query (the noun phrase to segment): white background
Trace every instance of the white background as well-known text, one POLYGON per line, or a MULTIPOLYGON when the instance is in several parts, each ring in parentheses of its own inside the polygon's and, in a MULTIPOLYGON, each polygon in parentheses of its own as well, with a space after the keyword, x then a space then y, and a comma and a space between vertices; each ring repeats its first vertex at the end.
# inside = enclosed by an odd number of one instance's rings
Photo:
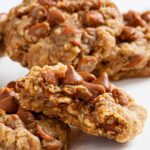
MULTIPOLYGON (((123 144, 119 144, 113 141, 109 140, 99 137, 94 137, 84 134, 79 131, 74 132, 73 138, 73 142, 71 150, 146 150, 150 149, 150 117, 148 117, 143 133, 135 138, 133 141, 123 144)), ((136 99, 137 103, 142 105, 146 107, 150 115, 150 78, 146 78, 144 79, 135 79, 125 80, 117 82, 115 82, 115 84, 121 87, 136 99)), ((19 77, 23 76, 27 73, 27 69, 21 67, 18 63, 12 62, 9 58, 5 57, 4 58, 0 58, 0 87, 5 85, 8 81, 11 81, 16 79, 19 77)), ((114 0, 119 7, 122 12, 132 9, 141 11, 143 10, 150 9, 150 0, 114 0)), ((0 0, 0 12, 6 12, 12 7, 22 1, 20 0, 0 0)))

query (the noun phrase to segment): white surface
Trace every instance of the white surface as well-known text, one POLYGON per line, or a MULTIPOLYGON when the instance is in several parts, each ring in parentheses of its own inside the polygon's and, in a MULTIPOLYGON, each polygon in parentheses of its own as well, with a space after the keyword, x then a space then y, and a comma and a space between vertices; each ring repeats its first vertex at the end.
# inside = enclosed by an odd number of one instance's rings
MULTIPOLYGON (((79 131, 74 133, 76 137, 77 137, 73 145, 72 146, 72 150, 146 150, 150 149, 150 116, 149 116, 146 123, 143 133, 135 138, 134 140, 128 143, 124 144, 119 144, 110 140, 98 137, 94 137, 84 134, 79 131)), ((125 80, 114 83, 121 87, 132 96, 136 99, 137 103, 142 105, 146 107, 150 115, 150 78, 147 78, 143 79, 139 79, 125 80)), ((5 57, 6 58, 0 58, 0 86, 3 86, 10 81, 17 79, 19 77, 23 76, 27 73, 27 69, 25 69, 22 67, 17 63, 12 62, 9 58, 5 57)), ((114 0, 122 11, 126 11, 129 9, 141 10, 150 9, 150 0, 114 0)), ((0 0, 0 12, 7 11, 13 6, 14 6, 19 2, 22 0, 0 0)))

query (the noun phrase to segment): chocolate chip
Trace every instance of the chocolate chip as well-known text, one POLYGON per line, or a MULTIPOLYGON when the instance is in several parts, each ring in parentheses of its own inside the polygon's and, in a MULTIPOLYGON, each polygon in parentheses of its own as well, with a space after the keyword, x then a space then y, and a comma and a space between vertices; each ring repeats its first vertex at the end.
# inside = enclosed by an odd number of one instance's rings
POLYGON ((129 57, 129 62, 128 67, 134 67, 140 63, 143 59, 145 57, 143 55, 137 54, 137 55, 129 57))
POLYGON ((45 19, 46 21, 47 15, 47 11, 43 6, 39 7, 36 7, 36 6, 30 11, 29 16, 30 17, 35 21, 38 20, 40 22, 44 21, 45 19))
POLYGON ((25 124, 26 125, 27 125, 33 122, 35 119, 32 113, 20 107, 19 108, 17 112, 17 114, 25 124))
POLYGON ((115 127, 117 126, 114 124, 101 124, 102 128, 103 128, 108 131, 111 131, 116 132, 115 127))
POLYGON ((12 89, 15 90, 16 90, 16 82, 14 81, 12 81, 8 83, 7 86, 7 87, 12 89))
POLYGON ((100 75, 102 76, 100 76, 96 79, 93 81, 91 82, 95 84, 100 84, 101 85, 108 91, 110 91, 110 84, 108 76, 109 75, 105 72, 100 75))
POLYGON ((42 73, 41 71, 41 76, 44 80, 46 82, 50 84, 52 84, 56 85, 58 82, 57 76, 56 75, 54 71, 46 71, 48 72, 43 71, 42 73))
POLYGON ((150 11, 147 11, 145 12, 140 16, 147 22, 150 22, 150 11))
POLYGON ((27 40, 33 42, 31 41, 36 41, 41 38, 43 38, 49 35, 50 28, 49 27, 48 23, 44 22, 40 23, 38 23, 32 26, 27 30, 26 37, 27 40))
POLYGON ((0 94, 0 109, 4 110, 5 111, 7 112, 5 113, 15 113, 17 111, 18 107, 18 106, 15 96, 14 97, 12 93, 14 93, 8 88, 7 88, 3 89, 3 90, 0 94))
POLYGON ((96 11, 90 11, 86 13, 85 12, 85 16, 84 14, 82 21, 83 19, 83 24, 89 27, 96 27, 102 25, 104 22, 104 18, 102 14, 96 11))
POLYGON ((114 88, 112 92, 114 99, 115 97, 116 102, 117 102, 122 105, 127 105, 129 101, 129 100, 126 94, 124 93, 120 90, 116 88, 115 89, 114 88))
POLYGON ((120 36, 119 37, 120 40, 122 41, 126 41, 131 42, 137 39, 138 37, 136 33, 136 32, 135 28, 127 26, 126 25, 123 29, 123 30, 120 36))
POLYGON ((127 25, 130 26, 136 27, 139 26, 144 27, 146 24, 145 20, 142 19, 141 14, 135 11, 130 10, 128 13, 124 14, 124 18, 126 22, 127 25))
POLYGON ((93 95, 97 95, 105 93, 105 88, 101 85, 91 83, 83 81, 83 82, 80 83, 85 86, 93 95))
POLYGON ((56 5, 56 1, 54 0, 38 0, 38 3, 42 4, 40 5, 51 7, 56 5))
POLYGON ((59 11, 61 10, 55 9, 51 9, 50 11, 49 9, 47 20, 48 18, 48 22, 49 22, 51 27, 58 25, 61 23, 65 21, 65 17, 63 13, 64 12, 59 11))
POLYGON ((81 99, 85 101, 89 101, 92 97, 93 96, 91 92, 86 88, 81 88, 83 87, 79 88, 81 87, 76 87, 75 90, 75 94, 74 94, 77 99, 81 99))
POLYGON ((78 72, 76 72, 74 68, 72 67, 74 66, 68 65, 68 68, 65 74, 65 78, 63 80, 63 84, 78 84, 76 83, 83 80, 83 79, 78 72))
POLYGON ((84 81, 89 82, 90 82, 96 79, 96 77, 94 75, 87 72, 78 72, 82 77, 84 80, 84 81))

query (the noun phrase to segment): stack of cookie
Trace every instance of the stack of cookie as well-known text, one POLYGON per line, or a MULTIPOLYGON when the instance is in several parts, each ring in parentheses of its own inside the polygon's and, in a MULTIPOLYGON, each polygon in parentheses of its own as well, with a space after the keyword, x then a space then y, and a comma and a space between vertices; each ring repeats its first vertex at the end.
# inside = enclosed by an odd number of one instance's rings
POLYGON ((103 136, 121 143, 126 142, 134 138, 137 134, 141 133, 147 116, 146 110, 142 107, 137 105, 133 99, 122 90, 111 83, 108 79, 118 80, 123 78, 140 77, 145 77, 150 75, 150 12, 139 13, 134 11, 130 11, 122 15, 114 3, 109 0, 24 0, 21 4, 16 7, 11 9, 7 15, 2 14, 0 18, 0 54, 6 53, 13 60, 20 62, 22 65, 30 69, 29 73, 24 77, 14 82, 10 83, 5 87, 0 89, 0 148, 4 149, 31 150, 29 149, 42 150, 63 150, 68 149, 70 126, 74 126, 80 129, 84 132, 96 136, 103 136))

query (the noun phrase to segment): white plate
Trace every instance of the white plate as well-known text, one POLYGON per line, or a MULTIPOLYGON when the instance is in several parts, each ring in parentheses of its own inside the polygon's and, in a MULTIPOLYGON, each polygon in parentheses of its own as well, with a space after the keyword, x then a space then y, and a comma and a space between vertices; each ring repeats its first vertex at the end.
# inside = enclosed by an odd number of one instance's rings
MULTIPOLYGON (((133 141, 123 144, 119 144, 113 141, 105 139, 105 138, 89 136, 79 131, 74 132, 73 137, 73 142, 71 150, 148 150, 150 146, 150 117, 148 117, 143 133, 135 138, 133 141)), ((150 78, 146 78, 144 79, 133 79, 120 81, 115 83, 117 85, 122 88, 136 99, 137 103, 142 105, 146 107, 150 114, 150 78)), ((23 76, 27 73, 27 69, 26 69, 22 67, 17 63, 11 61, 8 57, 3 57, 5 58, 0 58, 0 86, 5 86, 8 82, 16 79, 19 77, 23 76)), ((132 9, 141 11, 146 9, 150 9, 150 1, 148 0, 114 0, 122 11, 126 11, 130 9, 132 9)), ((20 0, 0 0, 0 12, 8 11, 10 8, 20 2, 20 0)))

